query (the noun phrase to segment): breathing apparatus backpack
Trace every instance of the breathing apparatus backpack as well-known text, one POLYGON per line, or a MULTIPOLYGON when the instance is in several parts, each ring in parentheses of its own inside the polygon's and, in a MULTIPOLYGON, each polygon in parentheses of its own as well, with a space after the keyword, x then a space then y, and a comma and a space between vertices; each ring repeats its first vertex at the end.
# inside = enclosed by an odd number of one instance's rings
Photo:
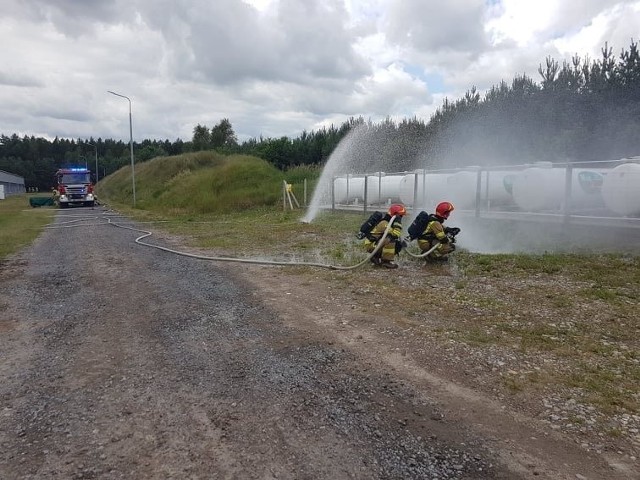
POLYGON ((412 241, 416 239, 422 235, 426 228, 430 220, 431 215, 424 211, 421 211, 413 221, 408 230, 409 237, 412 241))
POLYGON ((367 237, 373 229, 384 217, 384 213, 377 211, 372 213, 370 217, 362 224, 358 233, 357 236, 358 239, 363 239, 367 237))

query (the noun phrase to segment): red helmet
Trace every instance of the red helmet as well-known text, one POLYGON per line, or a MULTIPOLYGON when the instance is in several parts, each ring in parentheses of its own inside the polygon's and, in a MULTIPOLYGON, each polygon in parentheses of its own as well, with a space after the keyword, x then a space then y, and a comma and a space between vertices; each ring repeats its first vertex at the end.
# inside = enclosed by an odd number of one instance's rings
POLYGON ((388 213, 389 215, 394 216, 402 216, 406 215, 406 209, 404 205, 402 204, 392 204, 389 208, 388 213))
POLYGON ((454 210, 454 207, 452 203, 448 202, 445 201, 438 204, 436 208, 435 213, 436 215, 445 219, 447 219, 452 211, 454 210))

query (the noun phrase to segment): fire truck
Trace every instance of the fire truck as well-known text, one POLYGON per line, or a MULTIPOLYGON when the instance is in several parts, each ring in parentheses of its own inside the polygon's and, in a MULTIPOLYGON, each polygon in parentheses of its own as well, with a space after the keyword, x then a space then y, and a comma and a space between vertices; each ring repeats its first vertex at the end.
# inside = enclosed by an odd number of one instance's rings
POLYGON ((63 168, 56 171, 57 191, 57 201, 61 209, 71 206, 94 206, 95 202, 94 187, 91 176, 91 172, 86 168, 63 168))

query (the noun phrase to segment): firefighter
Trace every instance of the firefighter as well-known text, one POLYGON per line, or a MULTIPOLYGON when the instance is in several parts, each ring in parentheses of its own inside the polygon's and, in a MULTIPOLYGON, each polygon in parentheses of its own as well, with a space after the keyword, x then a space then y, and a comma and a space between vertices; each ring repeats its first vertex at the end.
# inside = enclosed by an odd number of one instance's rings
POLYGON ((429 215, 425 229, 418 238, 418 245, 423 254, 439 242, 435 250, 425 257, 426 262, 447 262, 449 254, 455 251, 455 236, 460 232, 460 228, 450 227, 444 227, 443 224, 449 217, 454 208, 452 203, 445 201, 437 205, 434 214, 429 215))
POLYGON ((398 265, 394 262, 396 256, 406 244, 401 238, 402 232, 402 218, 406 213, 406 209, 404 205, 400 204, 392 204, 382 219, 377 223, 366 237, 364 241, 365 250, 369 253, 373 252, 379 241, 382 237, 392 217, 395 217, 386 238, 383 246, 370 261, 375 265, 391 269, 398 269, 398 265))
POLYGON ((57 205, 59 200, 60 195, 58 190, 56 187, 52 187, 52 196, 54 204, 57 205))

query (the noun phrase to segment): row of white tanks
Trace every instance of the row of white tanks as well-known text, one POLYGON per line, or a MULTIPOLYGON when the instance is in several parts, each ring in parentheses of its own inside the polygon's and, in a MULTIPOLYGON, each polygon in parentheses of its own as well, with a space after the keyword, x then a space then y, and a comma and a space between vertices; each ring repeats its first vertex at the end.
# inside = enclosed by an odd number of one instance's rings
MULTIPOLYGON (((525 212, 551 212, 564 210, 568 183, 566 167, 554 167, 550 164, 541 163, 519 170, 488 170, 472 169, 450 173, 432 173, 420 171, 399 175, 386 175, 379 173, 363 176, 338 177, 334 179, 334 202, 339 205, 365 202, 365 178, 367 203, 372 205, 384 203, 401 202, 407 205, 431 206, 442 200, 452 201, 457 208, 466 209, 475 208, 478 188, 481 203, 492 207, 515 206, 525 212)), ((623 163, 613 168, 604 169, 571 168, 570 208, 574 211, 587 211, 603 206, 620 216, 640 216, 640 163, 623 163)))

